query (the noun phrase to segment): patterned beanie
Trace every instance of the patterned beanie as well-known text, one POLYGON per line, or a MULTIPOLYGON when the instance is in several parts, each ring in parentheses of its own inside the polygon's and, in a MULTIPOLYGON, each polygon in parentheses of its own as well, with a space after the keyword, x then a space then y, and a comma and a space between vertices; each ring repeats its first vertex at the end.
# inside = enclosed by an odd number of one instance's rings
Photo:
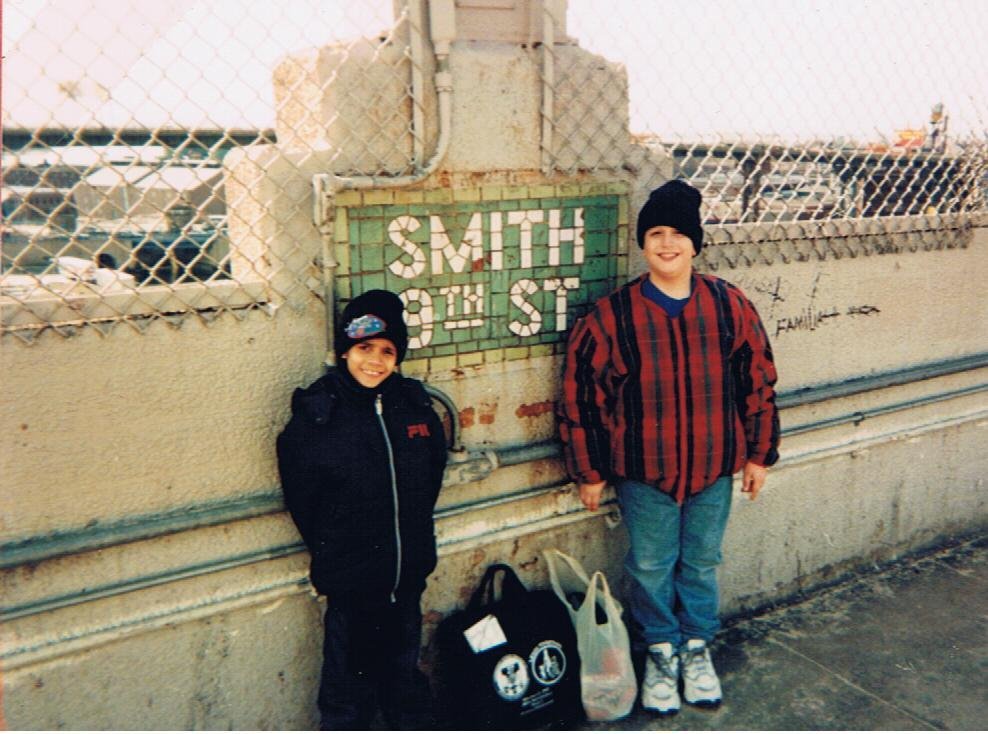
POLYGON ((338 361, 355 344, 373 338, 382 338, 390 340, 397 350, 397 363, 401 363, 405 356, 408 344, 408 332, 403 316, 404 307, 400 297, 389 291, 376 289, 365 292, 351 301, 345 308, 336 326, 334 349, 338 361))

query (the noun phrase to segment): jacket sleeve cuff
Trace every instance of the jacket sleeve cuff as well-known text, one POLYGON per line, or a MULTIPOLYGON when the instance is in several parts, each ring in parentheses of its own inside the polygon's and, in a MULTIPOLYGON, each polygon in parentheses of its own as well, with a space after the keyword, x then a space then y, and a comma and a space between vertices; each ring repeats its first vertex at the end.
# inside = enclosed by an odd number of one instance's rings
POLYGON ((747 461, 766 468, 773 466, 778 461, 779 457, 778 451, 774 448, 758 450, 754 450, 749 447, 747 461))
POLYGON ((604 478, 600 472, 593 470, 589 470, 582 473, 575 478, 575 481, 579 484, 594 484, 604 480, 604 478))

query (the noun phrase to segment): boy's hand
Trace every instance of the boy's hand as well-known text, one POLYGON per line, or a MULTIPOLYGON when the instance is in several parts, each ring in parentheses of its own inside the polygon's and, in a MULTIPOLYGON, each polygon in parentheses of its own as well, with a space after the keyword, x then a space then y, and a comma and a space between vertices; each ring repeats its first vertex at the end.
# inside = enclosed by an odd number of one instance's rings
POLYGON ((599 508, 601 498, 603 490, 606 485, 606 480, 590 484, 578 484, 581 501, 588 510, 595 511, 599 508))
POLYGON ((767 468, 749 461, 745 465, 743 469, 742 487, 741 491, 749 494, 749 500, 754 501, 765 482, 767 474, 767 468))

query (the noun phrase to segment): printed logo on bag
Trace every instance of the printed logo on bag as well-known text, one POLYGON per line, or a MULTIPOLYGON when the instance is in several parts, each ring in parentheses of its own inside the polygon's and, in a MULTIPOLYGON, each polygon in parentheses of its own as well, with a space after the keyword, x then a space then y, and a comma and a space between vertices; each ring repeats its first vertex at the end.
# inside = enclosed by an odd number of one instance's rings
POLYGON ((499 696, 505 700, 512 701, 520 699, 529 687, 530 680, 527 665, 521 657, 515 654, 509 654, 502 657, 495 666, 493 677, 494 686, 499 696))
POLYGON ((531 667, 532 673, 537 681, 544 685, 549 686, 556 684, 562 677, 566 669, 566 657, 561 645, 553 640, 547 640, 538 644, 529 657, 529 663, 531 667))

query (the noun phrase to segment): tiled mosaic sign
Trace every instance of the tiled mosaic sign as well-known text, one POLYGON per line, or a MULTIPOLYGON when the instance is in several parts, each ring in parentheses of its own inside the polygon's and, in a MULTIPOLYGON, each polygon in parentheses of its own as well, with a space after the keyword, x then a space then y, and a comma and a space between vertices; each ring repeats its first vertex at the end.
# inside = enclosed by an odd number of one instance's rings
POLYGON ((351 294, 374 288, 385 288, 400 294, 406 305, 412 359, 529 345, 562 344, 575 319, 592 302, 613 289, 617 278, 619 231, 627 230, 620 218, 622 196, 613 193, 559 196, 557 188, 535 187, 484 187, 484 195, 466 200, 430 201, 441 198, 432 192, 418 192, 421 202, 369 204, 366 191, 358 205, 337 209, 345 224, 346 252, 351 294), (523 193, 542 192, 542 197, 504 198, 505 191, 519 189, 523 193))

